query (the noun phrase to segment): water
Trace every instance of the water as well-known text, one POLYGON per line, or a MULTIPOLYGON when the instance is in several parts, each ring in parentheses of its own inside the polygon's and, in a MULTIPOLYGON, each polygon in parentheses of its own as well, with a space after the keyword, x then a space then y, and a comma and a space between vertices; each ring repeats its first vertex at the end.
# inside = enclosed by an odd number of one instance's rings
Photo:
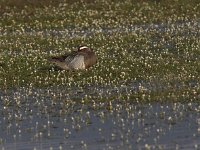
MULTIPOLYGON (((174 81, 174 86, 170 86, 167 81, 163 83, 159 81, 147 82, 132 80, 129 85, 125 84, 118 87, 113 87, 112 85, 98 86, 85 86, 84 88, 70 87, 49 87, 46 89, 36 89, 32 87, 24 87, 4 91, 0 90, 0 149, 5 150, 25 150, 78 149, 104 150, 121 149, 200 149, 200 107, 198 102, 188 102, 187 90, 185 94, 186 98, 177 96, 176 102, 153 102, 148 103, 142 100, 139 103, 134 99, 128 101, 117 98, 116 94, 133 94, 145 90, 147 94, 153 92, 167 92, 172 88, 176 91, 187 86, 187 89, 199 89, 199 83, 195 80, 187 80, 187 82, 180 80, 182 82, 174 81), (87 104, 82 103, 81 100, 86 94, 95 99, 87 104), (108 98, 116 95, 116 99, 110 102, 104 102, 98 100, 101 98, 108 98)), ((181 22, 165 24, 133 26, 129 27, 121 27, 113 29, 103 29, 79 30, 72 29, 60 30, 54 30, 34 31, 27 29, 23 32, 1 32, 0 36, 13 35, 24 35, 48 37, 67 38, 87 37, 93 36, 97 33, 108 35, 116 32, 122 34, 133 32, 139 35, 141 34, 145 35, 150 31, 155 31, 159 33, 169 32, 171 38, 176 34, 185 38, 192 36, 199 39, 199 20, 191 22, 181 22)), ((174 46, 173 43, 166 41, 162 47, 174 46)), ((194 99, 199 99, 198 90, 194 91, 194 99)), ((156 38, 148 39, 152 44, 160 40, 156 38)), ((188 58, 197 61, 200 57, 195 55, 188 58)), ((2 55, 8 55, 8 51, 3 51, 2 55)), ((18 52, 11 55, 18 57, 18 52)), ((164 101, 165 95, 160 100, 164 101)))
POLYGON ((53 92, 47 92, 42 89, 23 88, 7 91, 1 91, 0 120, 0 148, 4 150, 33 149, 37 149, 41 150, 46 149, 90 149, 94 150, 107 149, 200 149, 200 107, 198 103, 192 102, 185 103, 171 102, 162 103, 154 102, 143 104, 127 102, 118 100, 110 102, 99 102, 86 104, 63 98, 65 97, 55 99, 58 93, 51 96, 53 92))
POLYGON ((124 34, 133 32, 137 34, 146 34, 150 31, 156 31, 162 33, 171 31, 170 32, 172 37, 176 35, 178 31, 179 34, 180 32, 179 36, 189 37, 194 36, 198 38, 200 33, 196 32, 199 30, 200 26, 200 21, 198 20, 193 20, 191 21, 186 21, 171 23, 172 22, 166 23, 154 24, 134 25, 124 26, 120 26, 117 28, 98 28, 82 29, 80 30, 74 27, 67 27, 63 29, 57 30, 59 29, 50 29, 38 30, 34 30, 30 28, 26 28, 25 27, 24 32, 2 30, 0 33, 0 37, 3 36, 9 35, 18 36, 20 35, 39 36, 47 38, 47 37, 64 38, 70 38, 89 37, 94 36, 98 33, 102 33, 101 34, 110 36, 110 34, 115 33, 119 33, 124 34))

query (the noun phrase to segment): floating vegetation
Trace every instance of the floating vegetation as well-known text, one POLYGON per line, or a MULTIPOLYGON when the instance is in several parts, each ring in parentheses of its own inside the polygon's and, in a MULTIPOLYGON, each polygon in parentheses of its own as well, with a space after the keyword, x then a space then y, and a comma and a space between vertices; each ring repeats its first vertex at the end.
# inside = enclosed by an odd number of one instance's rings
MULTIPOLYGON (((132 128, 125 128, 132 125, 125 118, 134 115, 139 115, 136 121, 144 123, 143 116, 152 117, 147 115, 149 110, 143 114, 137 110, 140 105, 154 109, 153 103, 166 103, 161 109, 169 103, 175 113, 166 116, 166 112, 161 110, 156 116, 164 120, 163 122, 169 126, 169 130, 183 118, 185 110, 181 108, 187 106, 187 111, 191 110, 199 113, 198 101, 200 97, 200 19, 200 5, 199 0, 187 1, 189 0, 151 1, 143 1, 131 0, 119 1, 115 0, 101 1, 97 0, 93 1, 88 0, 76 1, 67 0, 63 1, 41 1, 9 0, 0 2, 0 100, 1 118, 0 122, 1 130, 6 128, 8 140, 3 139, 4 135, 0 135, 0 146, 4 149, 10 149, 2 144, 19 140, 23 132, 34 133, 30 139, 36 142, 53 137, 58 133, 62 132, 62 137, 67 138, 88 128, 97 120, 101 122, 107 122, 106 118, 119 117, 112 120, 114 125, 119 124, 121 129, 128 129, 120 133, 114 130, 107 138, 103 137, 105 131, 100 127, 96 130, 101 137, 98 142, 106 143, 122 139, 122 148, 128 142, 127 150, 132 148, 128 137, 133 137, 132 128), (68 71, 58 70, 46 60, 53 55, 60 55, 74 50, 81 45, 87 45, 94 50, 98 58, 98 63, 93 67, 85 71, 68 71), (55 125, 57 120, 61 120, 62 131, 56 132, 57 125, 55 125), (183 112, 178 112, 177 104, 183 112), (45 121, 41 124, 44 116, 45 121), (29 122, 33 123, 26 127, 29 122), (13 132, 16 128, 18 132, 13 132)), ((149 130, 147 126, 144 132, 137 135, 137 143, 141 143, 145 147, 136 147, 143 149, 166 149, 159 141, 161 135, 166 134, 166 129, 155 128, 157 135, 152 143, 144 141, 145 135, 149 136, 149 130)), ((81 139, 78 148, 86 149, 90 147, 90 143, 81 139)), ((68 147, 77 149, 77 143, 68 147)), ((200 145, 197 143, 193 148, 198 149, 200 145)), ((112 149, 112 145, 108 145, 105 149, 112 149)), ((65 149, 62 144, 56 148, 65 149)), ((195 130, 199 131, 199 127, 195 126, 195 130)), ((198 116, 193 117, 193 123, 198 116)), ((47 145, 52 149, 56 147, 47 145)), ((199 137, 196 133, 194 137, 199 137)))

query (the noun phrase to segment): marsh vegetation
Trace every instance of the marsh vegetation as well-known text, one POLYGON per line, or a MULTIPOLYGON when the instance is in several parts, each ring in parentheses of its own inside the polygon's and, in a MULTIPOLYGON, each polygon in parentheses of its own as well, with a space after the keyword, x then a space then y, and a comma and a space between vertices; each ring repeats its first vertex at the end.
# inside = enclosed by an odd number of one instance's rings
MULTIPOLYGON (((166 121, 170 128, 189 114, 183 111, 194 111, 191 122, 198 125, 190 127, 195 132, 194 140, 199 138, 199 117, 200 69, 200 4, 198 0, 188 1, 189 0, 152 1, 124 0, 126 1, 110 0, 106 1, 94 0, 72 1, 68 0, 62 1, 55 1, 9 0, 0 2, 0 90, 0 104, 1 118, 0 123, 1 129, 8 132, 0 134, 0 147, 7 149, 7 143, 11 143, 26 139, 39 143, 52 137, 57 143, 61 139, 68 142, 77 138, 69 139, 79 133, 80 129, 86 129, 95 126, 100 121, 106 122, 104 118, 116 117, 111 124, 121 123, 117 128, 121 133, 112 130, 110 136, 101 134, 102 127, 96 128, 103 139, 98 139, 105 149, 112 149, 112 145, 106 136, 119 140, 122 135, 122 147, 133 138, 140 148, 149 148, 159 145, 161 150, 166 142, 159 142, 161 136, 165 135, 166 130, 158 129, 159 138, 155 137, 154 141, 143 140, 145 133, 138 131, 139 142, 132 136, 134 125, 126 131, 121 129, 131 125, 129 121, 123 119, 131 117, 135 121, 146 119, 153 116, 148 116, 149 111, 138 111, 142 107, 152 108, 153 112, 166 121), (60 55, 75 49, 80 45, 86 45, 92 48, 98 56, 98 64, 86 71, 69 72, 55 69, 47 60, 50 56, 60 55), (54 126, 55 121, 60 119, 60 125, 54 126), (167 115, 172 108, 174 114, 167 115), (166 113, 162 107, 169 108, 166 113), (57 139, 54 135, 62 133, 57 139), (26 137, 30 131, 32 137, 26 137), (140 143, 147 146, 140 147, 140 143), (181 113, 175 110, 180 108, 181 113), (130 114, 140 115, 135 117, 130 114), (124 136, 130 139, 124 140, 124 136), (155 103, 160 105, 155 107, 155 103), (22 138, 23 132, 25 138, 22 138), (49 133, 52 129, 53 133, 49 133)), ((79 143, 83 149, 89 148, 82 138, 79 143)), ((194 143, 193 147, 198 148, 199 143, 194 143)), ((153 119, 153 127, 157 128, 153 119)), ((134 146, 129 144, 130 150, 134 146)), ((35 146, 36 150, 42 147, 35 146)), ((86 135, 92 133, 85 131, 86 135)), ((114 147, 118 146, 114 141, 114 147)), ((63 149, 62 143, 60 149, 63 149)))

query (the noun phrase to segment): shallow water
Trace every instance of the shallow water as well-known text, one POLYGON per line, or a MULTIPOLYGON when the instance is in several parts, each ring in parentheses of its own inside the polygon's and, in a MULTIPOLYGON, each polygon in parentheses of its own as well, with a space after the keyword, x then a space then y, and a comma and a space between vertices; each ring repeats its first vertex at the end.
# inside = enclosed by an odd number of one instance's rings
POLYGON ((17 13, 12 7, 6 8, 0 28, 1 47, 0 52, 0 81, 1 85, 0 94, 0 149, 7 150, 80 149, 100 150, 107 149, 200 149, 200 133, 199 78, 199 62, 200 58, 199 51, 200 23, 198 5, 186 5, 182 3, 170 4, 170 11, 176 13, 172 14, 167 9, 158 3, 136 3, 133 7, 119 1, 112 4, 106 1, 105 6, 112 10, 103 9, 91 11, 84 11, 88 6, 81 3, 81 8, 69 9, 68 5, 62 4, 57 7, 47 7, 40 9, 32 10, 33 15, 29 14, 28 6, 17 13), (55 72, 48 69, 49 65, 45 60, 51 55, 61 55, 64 51, 73 50, 73 46, 84 43, 91 46, 95 51, 98 57, 98 63, 89 74, 67 75, 63 72, 55 72), (134 16, 123 16, 134 12, 134 16), (122 11, 117 8, 129 8, 122 11), (82 82, 82 76, 86 79, 82 82), (35 87, 44 87, 40 89, 35 87))
MULTIPOLYGON (((154 102, 142 104, 145 100, 140 103, 132 103, 138 100, 123 100, 117 99, 110 102, 100 102, 99 99, 116 96, 117 94, 121 95, 132 94, 142 91, 146 91, 146 93, 167 91, 172 88, 170 84, 157 81, 147 82, 131 80, 131 82, 117 86, 107 85, 101 86, 97 85, 80 87, 49 87, 45 89, 24 88, 14 89, 4 91, 0 91, 0 149, 5 150, 19 150, 37 149, 41 150, 46 149, 93 149, 91 150, 113 149, 200 149, 200 107, 198 102, 185 102, 185 100, 177 100, 182 101, 186 103, 170 102, 161 103, 159 102, 154 102), (81 99, 87 95, 91 98, 95 100, 88 104, 81 103, 81 99)), ((95 29, 80 31, 72 29, 61 30, 29 31, 28 29, 21 33, 15 32, 1 32, 0 36, 11 35, 22 35, 41 36, 45 37, 54 36, 60 38, 72 38, 92 36, 97 33, 109 35, 116 32, 125 34, 132 32, 139 34, 145 34, 149 31, 155 31, 161 33, 169 31, 171 36, 177 34, 186 38, 191 36, 198 38, 199 21, 191 22, 180 22, 169 24, 156 24, 114 28, 115 29, 95 29), (186 25, 187 29, 183 30, 186 25)), ((175 81, 173 87, 174 92, 184 87, 191 88, 200 86, 197 80, 187 80, 187 82, 181 82, 175 81)), ((159 39, 153 38, 149 39, 152 44, 159 39)), ((164 47, 173 46, 173 43, 165 43, 164 47)), ((200 57, 195 55, 193 59, 198 60, 200 57)), ((16 52, 16 56, 20 55, 16 52)), ((165 95, 160 97, 165 98, 165 95)), ((196 94, 197 98, 200 97, 196 94)))
POLYGON ((179 32, 179 36, 189 37, 194 36, 198 38, 200 33, 196 32, 199 30, 200 26, 200 21, 198 20, 193 20, 191 21, 181 21, 173 23, 169 22, 170 23, 150 24, 138 25, 120 26, 117 28, 97 28, 83 29, 79 30, 76 28, 67 27, 64 29, 59 29, 61 30, 56 29, 36 30, 34 30, 30 28, 26 28, 25 27, 24 32, 8 31, 1 31, 0 34, 0 38, 1 36, 12 35, 24 35, 35 36, 50 37, 64 38, 68 38, 89 37, 94 36, 98 33, 100 33, 108 36, 113 33, 121 33, 123 34, 133 32, 141 34, 147 34, 147 32, 152 31, 156 31, 162 33, 170 31, 172 37, 179 32))
POLYGON ((200 149, 200 107, 198 103, 158 103, 154 102, 145 104, 131 103, 117 100, 109 103, 98 102, 91 104, 83 104, 69 100, 64 100, 64 97, 54 99, 51 92, 48 92, 41 89, 34 90, 32 89, 23 88, 7 91, 1 91, 0 112, 0 148, 4 150, 23 149, 100 149, 173 149, 200 149), (21 104, 17 103, 19 98, 21 104))

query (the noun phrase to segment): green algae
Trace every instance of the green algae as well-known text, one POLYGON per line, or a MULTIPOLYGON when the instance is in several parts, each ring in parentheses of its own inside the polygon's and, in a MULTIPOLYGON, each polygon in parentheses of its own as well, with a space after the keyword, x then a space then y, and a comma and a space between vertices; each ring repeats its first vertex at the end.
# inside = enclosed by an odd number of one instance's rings
POLYGON ((38 88, 45 88, 61 85, 70 88, 77 87, 82 90, 85 90, 85 86, 105 87, 107 86, 119 88, 122 84, 128 87, 135 86, 128 84, 134 81, 145 82, 150 84, 163 83, 162 87, 168 87, 164 91, 147 89, 146 93, 139 91, 107 95, 107 97, 102 97, 96 92, 96 98, 89 95, 84 98, 79 98, 87 101, 89 99, 105 100, 120 99, 130 99, 138 101, 150 100, 157 100, 161 101, 167 97, 177 99, 183 99, 188 92, 188 99, 198 99, 199 85, 199 71, 200 66, 199 59, 200 48, 199 33, 199 27, 200 5, 198 1, 187 3, 187 1, 173 1, 169 4, 163 1, 158 2, 120 1, 97 1, 93 2, 87 1, 73 3, 69 1, 57 3, 57 5, 47 4, 35 5, 30 9, 31 5, 29 4, 14 7, 15 0, 12 5, 5 2, 1 2, 1 7, 6 7, 1 15, 2 19, 0 26, 0 85, 1 89, 24 87, 32 86, 38 88), (85 71, 70 72, 57 70, 51 64, 47 62, 47 58, 53 55, 59 55, 73 50, 78 46, 84 44, 90 46, 96 53, 98 57, 98 63, 90 69, 85 71), (175 88, 179 82, 183 83, 180 89, 175 88))

